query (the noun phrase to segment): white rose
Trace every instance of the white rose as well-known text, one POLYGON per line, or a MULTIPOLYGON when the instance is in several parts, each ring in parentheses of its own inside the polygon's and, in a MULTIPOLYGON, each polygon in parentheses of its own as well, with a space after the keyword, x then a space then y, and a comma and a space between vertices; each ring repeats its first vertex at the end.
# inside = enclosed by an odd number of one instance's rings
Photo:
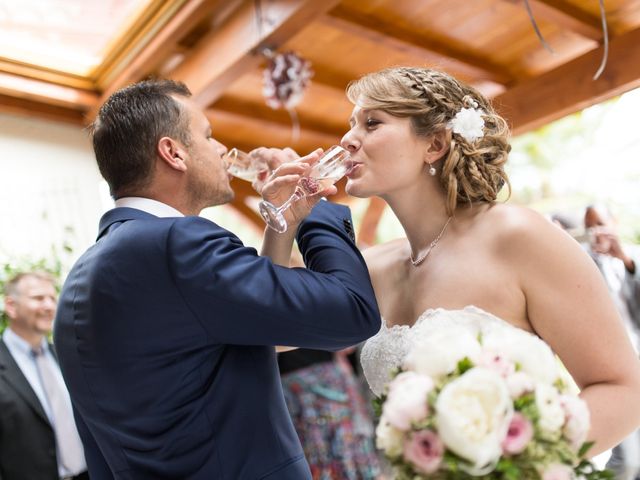
POLYGON ((555 433, 559 431, 565 422, 565 414, 558 391, 552 386, 545 384, 537 384, 535 392, 535 400, 540 416, 538 423, 541 429, 549 433, 555 433))
POLYGON ((513 362, 520 366, 521 371, 527 373, 535 380, 548 384, 553 384, 559 376, 558 364, 555 355, 547 344, 539 338, 523 330, 505 325, 498 328, 493 328, 482 335, 482 343, 484 348, 500 353, 513 362))
POLYGON ((435 380, 454 371, 459 361, 466 357, 474 361, 480 356, 481 348, 474 330, 461 325, 451 324, 448 329, 443 328, 431 330, 427 329, 416 333, 417 339, 405 359, 404 364, 405 369, 428 375, 435 380))
POLYGON ((507 433, 513 413, 513 405, 505 382, 496 372, 483 368, 472 368, 460 377, 447 384, 440 393, 436 402, 436 419, 440 436, 443 442, 451 451, 473 463, 476 469, 497 462, 502 452, 501 445, 507 433))
POLYGON ((404 431, 408 430, 413 422, 423 420, 428 415, 428 395, 434 386, 433 382, 430 377, 410 371, 401 373, 389 384, 389 391, 383 407, 383 413, 386 418, 394 427, 404 431))
POLYGON ((561 395, 560 402, 564 410, 566 417, 566 422, 563 428, 563 432, 571 444, 574 449, 578 450, 586 439, 590 426, 590 414, 586 402, 577 396, 569 395, 561 395))
POLYGON ((509 375, 506 379, 506 383, 511 396, 511 398, 515 399, 520 397, 526 393, 533 392, 535 389, 535 383, 529 374, 519 371, 509 375))
POLYGON ((384 451, 386 455, 393 457, 400 456, 403 451, 403 445, 404 439, 403 432, 391 425, 384 415, 380 419, 378 426, 376 428, 376 444, 377 448, 384 451))

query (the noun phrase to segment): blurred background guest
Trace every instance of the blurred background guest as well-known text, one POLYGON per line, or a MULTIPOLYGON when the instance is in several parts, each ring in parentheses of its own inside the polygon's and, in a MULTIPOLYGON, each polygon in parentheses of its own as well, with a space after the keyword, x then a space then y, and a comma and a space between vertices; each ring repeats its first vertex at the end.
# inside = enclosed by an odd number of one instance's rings
POLYGON ((28 272, 15 275, 5 284, 5 309, 9 323, 0 340, 0 480, 32 480, 89 479, 83 449, 75 424, 70 400, 55 357, 47 338, 51 331, 56 309, 56 292, 53 278, 44 272, 28 272))
MULTIPOLYGON (((615 219, 610 210, 604 205, 590 205, 585 209, 584 225, 588 241, 583 245, 595 262, 604 278, 636 351, 640 351, 640 275, 638 271, 638 262, 640 258, 637 247, 623 244, 618 236, 615 219)), ((635 431, 620 444, 614 448, 607 467, 615 472, 617 479, 622 480, 640 479, 640 431, 635 431)))
POLYGON ((353 349, 336 353, 316 350, 298 349, 279 354, 278 360, 286 403, 310 466, 314 480, 365 480, 381 478, 380 462, 374 443, 374 423, 359 381, 354 372, 353 349))

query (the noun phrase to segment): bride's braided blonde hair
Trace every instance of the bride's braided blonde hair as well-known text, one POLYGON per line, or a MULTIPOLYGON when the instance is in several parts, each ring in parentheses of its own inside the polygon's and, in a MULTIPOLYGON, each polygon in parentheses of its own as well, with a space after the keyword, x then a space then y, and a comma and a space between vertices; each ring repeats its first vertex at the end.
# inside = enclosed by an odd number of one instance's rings
POLYGON ((460 135, 453 133, 449 150, 443 161, 439 178, 447 196, 447 212, 452 215, 459 201, 473 202, 493 202, 505 183, 510 186, 504 167, 510 150, 509 129, 504 119, 497 115, 487 99, 472 87, 463 84, 445 73, 431 69, 401 67, 387 69, 369 74, 349 84, 347 88, 347 96, 351 102, 367 109, 378 109, 399 117, 410 117, 414 131, 419 136, 427 136, 445 128, 462 108, 476 107, 483 111, 484 136, 473 141, 469 141, 460 135))

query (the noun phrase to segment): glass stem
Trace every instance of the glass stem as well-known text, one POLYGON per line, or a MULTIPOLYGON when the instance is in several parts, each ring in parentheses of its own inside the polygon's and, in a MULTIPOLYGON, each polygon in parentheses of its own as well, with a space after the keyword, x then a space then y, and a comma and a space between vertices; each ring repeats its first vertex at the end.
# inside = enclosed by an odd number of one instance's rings
POLYGON ((281 214, 289 208, 292 204, 300 199, 305 196, 304 190, 299 186, 297 186, 294 192, 285 203, 280 206, 277 210, 278 214, 281 214))

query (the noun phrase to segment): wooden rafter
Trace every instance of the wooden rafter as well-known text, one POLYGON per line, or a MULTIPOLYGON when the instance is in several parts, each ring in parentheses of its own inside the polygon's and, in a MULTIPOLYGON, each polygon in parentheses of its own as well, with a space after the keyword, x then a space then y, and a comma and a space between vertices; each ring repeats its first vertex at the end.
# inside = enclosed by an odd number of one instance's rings
POLYGON ((33 102, 38 102, 81 112, 85 112, 91 108, 97 102, 97 95, 93 92, 47 82, 39 80, 6 73, 0 73, 0 94, 19 98, 33 102))
POLYGON ((551 23, 572 31, 592 40, 601 41, 603 37, 601 21, 573 4, 560 0, 532 0, 532 9, 535 15, 551 23))
POLYGON ((488 80, 501 84, 510 84, 513 79, 507 68, 493 63, 489 58, 477 56, 469 53, 467 49, 459 49, 454 46, 432 38, 427 38, 364 14, 356 10, 339 5, 323 18, 324 22, 350 33, 362 36, 380 44, 416 55, 423 58, 437 58, 444 65, 450 65, 460 71, 465 72, 473 77, 488 80))
MULTIPOLYGON (((176 14, 138 54, 131 62, 127 63, 121 71, 104 85, 101 97, 96 108, 89 112, 88 117, 93 118, 97 113, 97 108, 116 90, 128 84, 143 79, 156 69, 176 48, 179 41, 197 25, 209 16, 214 16, 223 8, 235 8, 230 1, 219 0, 190 0, 176 14)), ((235 0, 235 4, 239 4, 239 0, 235 0)))
POLYGON ((37 117, 58 122, 63 122, 81 126, 85 123, 83 113, 77 110, 49 104, 37 101, 0 94, 0 112, 27 117, 37 117))
POLYGON ((292 140, 292 127, 267 121, 242 114, 216 109, 208 109, 206 113, 211 123, 214 137, 229 147, 251 144, 253 148, 260 146, 278 147, 280 148, 288 146, 301 153, 311 152, 319 147, 326 148, 336 143, 340 137, 321 132, 303 128, 300 131, 300 138, 296 141, 292 140))
POLYGON ((608 62, 604 72, 598 80, 591 80, 603 56, 603 47, 593 50, 574 60, 540 76, 525 81, 508 90, 494 99, 494 104, 510 123, 515 134, 522 133, 541 126, 552 121, 640 86, 640 28, 613 39, 610 43, 608 62))
POLYGON ((171 78, 185 82, 194 94, 194 100, 204 108, 221 96, 227 86, 243 74, 257 68, 263 60, 259 52, 263 47, 276 48, 289 39, 316 18, 337 4, 341 0, 274 0, 263 4, 262 13, 262 21, 258 30, 254 2, 246 1, 229 18, 223 25, 203 38, 194 48, 193 53, 170 74, 171 78))
POLYGON ((77 75, 58 71, 38 66, 3 58, 0 58, 0 72, 17 75, 22 77, 65 86, 70 87, 88 90, 93 90, 94 84, 91 79, 77 75))
POLYGON ((103 86, 115 77, 120 70, 136 57, 139 53, 185 4, 189 0, 150 0, 144 9, 140 11, 138 16, 134 17, 132 25, 120 32, 108 47, 104 59, 91 73, 91 77, 95 79, 97 84, 103 86))
MULTIPOLYGON (((292 128, 292 120, 288 112, 282 109, 274 110, 267 106, 265 102, 247 101, 240 97, 232 97, 224 96, 215 103, 213 108, 233 114, 242 115, 251 119, 265 121, 290 129, 292 128)), ((345 128, 339 128, 329 125, 325 122, 321 122, 316 119, 300 116, 299 121, 303 131, 313 131, 331 134, 337 138, 341 138, 345 132, 345 128)))

